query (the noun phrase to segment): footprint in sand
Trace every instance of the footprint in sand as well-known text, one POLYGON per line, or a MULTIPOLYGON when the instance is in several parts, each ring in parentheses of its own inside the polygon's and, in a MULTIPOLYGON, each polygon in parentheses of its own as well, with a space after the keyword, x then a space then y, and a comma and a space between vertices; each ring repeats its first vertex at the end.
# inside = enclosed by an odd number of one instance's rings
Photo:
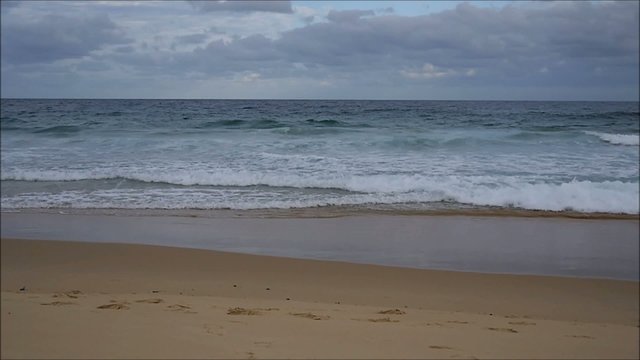
POLYGON ((491 327, 487 327, 486 329, 494 331, 505 332, 514 333, 518 333, 518 331, 510 328, 501 328, 491 327))
POLYGON ((189 310, 192 308, 189 306, 178 304, 174 304, 172 305, 168 305, 167 307, 168 311, 175 311, 184 313, 189 314, 196 314, 197 312, 189 310))
POLYGON ((503 317, 511 319, 517 319, 522 318, 526 319, 530 318, 529 316, 525 315, 520 316, 516 315, 507 315, 503 317))
POLYGON ((428 347, 432 349, 443 350, 455 350, 452 348, 447 346, 433 345, 432 345, 428 347))
POLYGON ((248 309, 240 307, 235 307, 237 308, 229 308, 227 312, 227 314, 232 315, 262 315, 262 312, 267 311, 267 312, 274 311, 278 311, 281 309, 277 308, 271 308, 273 307, 265 308, 256 308, 248 309))
POLYGON ((179 304, 175 304, 171 305, 168 305, 167 308, 173 310, 181 310, 192 309, 188 306, 179 304))
POLYGON ((108 302, 113 303, 119 303, 127 305, 131 304, 127 301, 111 300, 108 302))
POLYGON ((311 313, 290 313, 290 315, 294 315, 293 316, 306 318, 314 320, 326 320, 330 319, 330 317, 325 315, 318 315, 311 313))
POLYGON ((384 317, 386 318, 371 319, 367 319, 367 321, 372 322, 383 322, 387 323, 394 322, 399 322, 399 320, 393 320, 388 317, 384 317))
POLYGON ((389 310, 383 310, 378 312, 378 314, 385 314, 390 315, 388 314, 395 315, 403 315, 407 313, 403 311, 398 309, 391 309, 389 310))
POLYGON ((70 298, 78 298, 79 295, 82 295, 82 292, 78 290, 73 290, 66 292, 63 294, 70 298))
POLYGON ((436 322, 428 322, 430 323, 425 323, 425 326, 436 326, 440 327, 444 326, 443 324, 436 322))
POLYGON ((567 337, 577 338, 588 339, 595 339, 595 338, 590 336, 584 335, 564 335, 567 337))
POLYGON ((77 290, 72 290, 67 292, 57 293, 53 294, 52 297, 56 298, 61 297, 65 297, 77 299, 82 293, 81 291, 77 290))
POLYGON ((159 298, 154 298, 150 299, 144 299, 136 300, 135 302, 139 303, 143 303, 156 304, 164 302, 164 300, 159 298))
POLYGON ((69 305, 73 305, 77 304, 73 302, 55 301, 52 301, 54 302, 46 303, 41 303, 41 305, 46 305, 59 306, 69 305))
POLYGON ((234 307, 236 308, 232 308, 228 309, 227 314, 230 315, 262 315, 262 312, 257 309, 247 309, 240 307, 234 307))
POLYGON ((122 303, 109 303, 111 304, 107 304, 96 307, 99 309, 103 309, 122 310, 126 310, 131 309, 126 304, 122 303))
POLYGON ((535 322, 521 321, 512 321, 507 323, 514 325, 524 325, 522 326, 536 325, 536 323, 535 322))
POLYGON ((399 320, 394 320, 388 317, 383 317, 385 318, 371 318, 367 319, 361 318, 351 318, 351 320, 356 321, 363 321, 380 323, 384 323, 399 322, 399 320))

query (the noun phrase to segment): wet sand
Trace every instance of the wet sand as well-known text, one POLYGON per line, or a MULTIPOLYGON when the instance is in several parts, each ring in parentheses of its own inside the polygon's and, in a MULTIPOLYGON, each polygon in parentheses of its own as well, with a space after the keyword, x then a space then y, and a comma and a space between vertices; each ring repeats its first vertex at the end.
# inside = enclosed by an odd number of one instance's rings
POLYGON ((144 245, 3 239, 1 243, 2 317, 1 352, 3 358, 432 358, 638 358, 639 315, 638 282, 597 279, 472 273, 403 268, 328 261, 305 260, 144 245))
POLYGON ((106 210, 58 210, 64 214, 45 212, 0 213, 1 222, 0 237, 7 238, 146 244, 214 250, 286 257, 341 261, 418 268, 474 272, 574 276, 634 280, 639 280, 639 243, 640 229, 638 220, 584 219, 525 217, 382 215, 363 214, 356 216, 314 217, 270 217, 273 213, 257 213, 253 211, 214 211, 186 212, 178 216, 173 212, 108 210, 117 215, 107 215, 106 210))

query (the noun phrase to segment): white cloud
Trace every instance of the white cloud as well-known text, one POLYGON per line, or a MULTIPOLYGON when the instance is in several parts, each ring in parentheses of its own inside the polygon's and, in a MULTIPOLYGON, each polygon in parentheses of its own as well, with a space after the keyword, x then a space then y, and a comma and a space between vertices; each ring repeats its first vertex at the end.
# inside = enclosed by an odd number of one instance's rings
POLYGON ((449 68, 438 67, 430 63, 425 63, 420 69, 406 70, 401 70, 401 74, 406 77, 412 79, 433 79, 449 77, 456 76, 466 76, 471 77, 476 75, 476 69, 456 70, 449 68))
POLYGON ((248 72, 241 74, 241 75, 238 79, 240 82, 251 83, 258 81, 261 79, 261 75, 259 73, 255 72, 248 72))

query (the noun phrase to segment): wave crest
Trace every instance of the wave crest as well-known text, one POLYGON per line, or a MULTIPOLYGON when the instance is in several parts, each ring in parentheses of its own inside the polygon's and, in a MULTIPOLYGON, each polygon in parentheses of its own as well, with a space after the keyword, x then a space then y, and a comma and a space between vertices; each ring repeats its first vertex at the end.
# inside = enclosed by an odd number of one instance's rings
POLYGON ((590 131, 586 131, 585 134, 596 136, 602 140, 609 143, 616 145, 640 146, 640 136, 636 134, 615 134, 605 133, 590 131))
MULTIPOLYGON (((162 171, 136 174, 115 174, 106 170, 102 172, 45 172, 14 174, 3 174, 2 181, 72 181, 114 180, 113 190, 99 200, 93 199, 94 193, 88 194, 85 200, 81 195, 73 203, 74 207, 100 207, 115 203, 114 207, 183 208, 193 206, 200 208, 268 208, 311 207, 315 206, 447 202, 484 206, 510 207, 534 210, 596 212, 639 214, 639 182, 575 180, 561 183, 553 182, 533 181, 518 177, 460 176, 390 175, 365 175, 342 177, 321 177, 310 175, 287 175, 226 170, 214 172, 199 171, 181 172, 162 171), (139 184, 122 184, 122 180, 132 181, 139 184), (186 193, 200 195, 192 197, 184 197, 186 193), (146 199, 144 193, 154 194, 146 199)), ((45 207, 57 203, 55 199, 60 193, 43 192, 38 195, 41 200, 37 207, 45 207)), ((30 194, 20 194, 10 197, 2 196, 3 205, 20 207, 20 197, 30 194)), ((79 184, 77 188, 84 188, 87 184, 79 184)), ((75 188, 72 184, 64 188, 69 189, 75 188)))

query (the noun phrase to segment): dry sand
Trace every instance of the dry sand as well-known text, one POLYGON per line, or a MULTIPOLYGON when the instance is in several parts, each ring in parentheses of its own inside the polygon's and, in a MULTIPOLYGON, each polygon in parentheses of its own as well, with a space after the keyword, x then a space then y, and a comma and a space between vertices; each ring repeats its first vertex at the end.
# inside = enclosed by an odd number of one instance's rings
POLYGON ((424 270, 248 255, 154 246, 1 239, 2 314, 1 319, 1 358, 406 358, 639 358, 639 282, 552 277, 483 274, 424 270))

